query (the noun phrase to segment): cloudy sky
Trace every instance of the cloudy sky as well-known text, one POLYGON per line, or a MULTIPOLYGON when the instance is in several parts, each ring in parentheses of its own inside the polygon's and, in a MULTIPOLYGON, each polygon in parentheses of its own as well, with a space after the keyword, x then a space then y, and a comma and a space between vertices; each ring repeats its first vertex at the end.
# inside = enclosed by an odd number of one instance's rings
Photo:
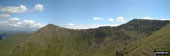
POLYGON ((131 20, 135 18, 146 19, 150 19, 165 20, 169 20, 170 16, 170 0, 0 0, 0 29, 15 30, 22 29, 26 30, 30 30, 37 29, 46 25, 49 23, 50 23, 63 27, 75 29, 82 29, 95 28, 101 26, 118 26, 118 25, 126 23, 131 20))

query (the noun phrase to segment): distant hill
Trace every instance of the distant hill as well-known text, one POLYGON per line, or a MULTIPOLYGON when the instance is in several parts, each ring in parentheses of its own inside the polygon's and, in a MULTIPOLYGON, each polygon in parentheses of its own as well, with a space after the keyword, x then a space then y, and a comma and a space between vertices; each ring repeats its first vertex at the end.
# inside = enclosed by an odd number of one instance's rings
POLYGON ((2 40, 2 37, 0 35, 0 40, 2 40))
POLYGON ((22 31, 18 30, 14 31, 10 31, 6 30, 8 31, 4 30, 0 30, 0 40, 1 40, 6 37, 7 37, 20 33, 33 33, 35 31, 22 31))
POLYGON ((143 41, 143 39, 145 39, 150 38, 150 34, 152 37, 152 35, 155 31, 159 30, 163 27, 167 25, 170 21, 149 20, 148 20, 136 19, 133 20, 125 24, 121 25, 117 27, 110 27, 108 26, 91 29, 77 30, 70 29, 64 28, 50 24, 42 28, 37 31, 22 43, 14 49, 12 54, 10 55, 13 56, 113 56, 120 55, 118 56, 124 55, 124 52, 122 51, 127 51, 127 53, 130 48, 131 50, 130 46, 133 46, 135 42, 143 41))

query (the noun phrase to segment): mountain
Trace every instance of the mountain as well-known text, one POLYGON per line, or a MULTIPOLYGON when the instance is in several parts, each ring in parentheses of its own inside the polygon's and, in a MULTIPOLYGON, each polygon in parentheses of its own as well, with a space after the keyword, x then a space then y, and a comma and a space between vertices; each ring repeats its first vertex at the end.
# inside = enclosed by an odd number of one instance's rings
POLYGON ((91 29, 86 29, 80 30, 63 28, 52 24, 48 24, 48 25, 40 29, 33 34, 23 42, 14 49, 13 50, 12 54, 9 55, 12 56, 114 56, 123 55, 128 52, 130 51, 127 50, 131 49, 130 46, 134 46, 136 42, 141 41, 143 41, 143 39, 147 39, 150 38, 150 34, 152 36, 153 33, 160 29, 168 24, 169 24, 170 21, 151 20, 150 20, 135 19, 125 24, 115 27, 111 27, 107 26, 91 29), (123 52, 123 51, 127 51, 127 52, 123 52))

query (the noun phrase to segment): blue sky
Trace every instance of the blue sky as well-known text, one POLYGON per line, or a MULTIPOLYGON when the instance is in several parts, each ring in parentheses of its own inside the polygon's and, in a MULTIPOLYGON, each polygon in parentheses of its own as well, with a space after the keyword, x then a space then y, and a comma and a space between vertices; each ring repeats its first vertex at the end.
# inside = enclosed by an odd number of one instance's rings
POLYGON ((77 29, 82 29, 93 28, 101 26, 115 26, 126 23, 131 20, 135 18, 144 19, 146 19, 169 20, 170 16, 170 0, 1 0, 0 3, 0 27, 5 28, 9 27, 11 28, 13 27, 17 29, 21 28, 25 29, 26 28, 30 29, 43 27, 45 25, 49 23, 50 23, 63 27, 77 29), (14 10, 9 10, 12 9, 14 10))

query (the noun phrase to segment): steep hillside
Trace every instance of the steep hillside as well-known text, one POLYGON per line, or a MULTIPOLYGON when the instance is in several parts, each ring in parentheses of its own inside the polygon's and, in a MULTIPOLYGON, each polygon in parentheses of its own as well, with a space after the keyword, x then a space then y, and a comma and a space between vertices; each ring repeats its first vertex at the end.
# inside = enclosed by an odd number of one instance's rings
POLYGON ((151 20, 137 19, 133 19, 133 20, 129 22, 126 24, 124 24, 118 27, 118 28, 126 34, 130 35, 131 37, 138 38, 135 40, 139 40, 137 39, 143 37, 147 37, 147 36, 152 34, 154 31, 158 30, 168 24, 170 21, 165 21, 155 20, 151 20))
MULTIPOLYGON (((149 36, 145 39, 144 39, 141 41, 136 43, 131 46, 125 51, 124 52, 124 56, 155 56, 154 53, 154 51, 170 51, 170 24, 168 24, 168 25, 164 27, 158 31, 154 32, 153 34, 149 36)), ((169 56, 168 54, 167 56, 169 56)))
POLYGON ((119 52, 125 50, 132 44, 130 43, 135 43, 135 42, 140 40, 150 35, 155 31, 158 30, 163 27, 169 23, 169 21, 148 20, 143 20, 135 19, 126 24, 116 27, 108 27, 110 26, 101 27, 93 29, 80 30, 76 30, 64 28, 50 24, 42 28, 36 32, 29 38, 23 43, 21 44, 17 47, 15 49, 11 55, 12 56, 116 56, 118 51, 119 52))

